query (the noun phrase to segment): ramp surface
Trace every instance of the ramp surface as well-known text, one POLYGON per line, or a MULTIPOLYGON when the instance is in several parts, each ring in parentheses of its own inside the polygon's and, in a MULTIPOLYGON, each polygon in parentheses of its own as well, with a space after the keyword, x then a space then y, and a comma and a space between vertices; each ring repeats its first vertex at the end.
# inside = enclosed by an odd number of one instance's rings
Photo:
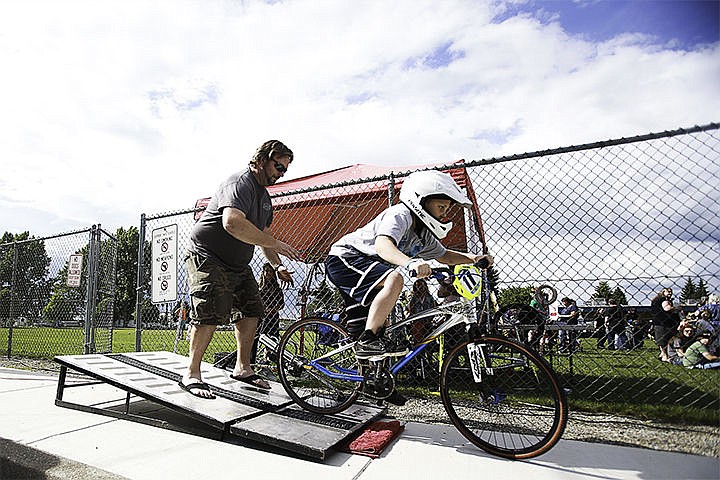
POLYGON ((359 403, 338 415, 318 415, 303 410, 292 402, 279 383, 271 382, 271 390, 262 390, 230 378, 230 372, 205 363, 201 367, 203 381, 207 383, 217 398, 209 400, 196 397, 181 389, 177 383, 188 366, 189 358, 165 351, 118 354, 98 354, 55 357, 61 368, 55 405, 163 426, 173 427, 129 412, 131 394, 167 407, 217 429, 221 438, 230 435, 249 439, 315 458, 324 459, 331 448, 383 414, 384 409, 359 403), (72 369, 127 392, 124 414, 116 406, 106 408, 63 400, 65 388, 86 387, 92 383, 65 385, 67 369, 72 369))

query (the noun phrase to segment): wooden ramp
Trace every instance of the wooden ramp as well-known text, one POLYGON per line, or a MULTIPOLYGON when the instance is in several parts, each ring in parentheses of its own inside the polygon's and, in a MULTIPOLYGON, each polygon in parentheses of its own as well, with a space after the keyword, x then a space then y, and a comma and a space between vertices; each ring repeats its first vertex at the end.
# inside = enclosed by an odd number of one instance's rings
POLYGON ((198 398, 181 389, 177 384, 188 365, 188 357, 162 351, 116 354, 97 354, 54 357, 61 366, 55 405, 169 428, 184 429, 163 420, 131 412, 130 404, 132 395, 161 405, 216 429, 221 439, 229 435, 248 439, 317 459, 324 459, 332 447, 384 414, 384 408, 359 403, 338 415, 320 415, 302 410, 288 397, 279 383, 271 382, 271 391, 259 389, 230 378, 230 372, 206 363, 202 363, 202 377, 217 397, 211 400, 198 398), (127 392, 124 408, 113 405, 86 404, 64 400, 65 389, 105 383, 127 392), (68 368, 98 380, 84 383, 66 383, 68 368))

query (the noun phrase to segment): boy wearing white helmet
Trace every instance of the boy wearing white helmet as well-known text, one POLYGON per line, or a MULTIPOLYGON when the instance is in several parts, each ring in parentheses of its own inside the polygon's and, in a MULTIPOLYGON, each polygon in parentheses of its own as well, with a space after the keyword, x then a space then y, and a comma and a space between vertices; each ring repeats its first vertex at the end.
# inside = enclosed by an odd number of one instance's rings
POLYGON ((436 171, 419 171, 411 174, 405 179, 400 192, 400 203, 391 206, 362 228, 344 236, 332 245, 326 263, 328 277, 339 289, 347 307, 349 331, 359 337, 356 346, 356 358, 374 360, 389 356, 405 355, 408 349, 390 343, 383 338, 384 326, 404 287, 404 280, 396 268, 403 267, 412 272, 419 278, 426 278, 432 273, 428 260, 435 260, 448 265, 475 263, 484 258, 492 266, 492 257, 448 250, 440 242, 452 228, 452 223, 446 220, 451 208, 455 203, 467 208, 472 204, 449 174, 436 171), (359 325, 352 320, 362 321, 366 315, 368 319, 359 325))

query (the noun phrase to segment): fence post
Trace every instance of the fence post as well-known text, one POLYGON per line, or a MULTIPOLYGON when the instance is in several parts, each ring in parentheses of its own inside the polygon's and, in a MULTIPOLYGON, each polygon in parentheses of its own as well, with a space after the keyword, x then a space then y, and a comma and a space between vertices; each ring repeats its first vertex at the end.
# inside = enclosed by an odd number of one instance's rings
POLYGON ((101 267, 100 263, 101 245, 101 224, 98 224, 92 228, 94 230, 92 238, 93 245, 92 266, 92 296, 88 301, 92 313, 91 317, 90 336, 91 353, 96 353, 97 349, 96 338, 97 314, 99 287, 98 283, 101 267))
POLYGON ((84 354, 94 353, 93 335, 92 334, 93 327, 94 309, 93 305, 95 280, 94 280, 96 268, 95 261, 95 255, 96 247, 95 243, 96 231, 96 225, 92 225, 89 235, 88 255, 87 264, 87 283, 86 288, 85 311, 84 338, 84 354))
POLYGON ((136 294, 136 307, 135 312, 136 330, 135 347, 137 352, 141 352, 141 338, 142 332, 141 321, 142 285, 142 280, 144 276, 144 247, 146 223, 146 217, 143 212, 140 219, 139 242, 138 252, 136 294))
POLYGON ((13 262, 11 278, 10 293, 10 303, 9 314, 10 318, 8 334, 8 348, 7 357, 10 358, 12 351, 12 343, 14 319, 15 290, 17 278, 16 274, 17 270, 18 253, 17 246, 17 242, 13 240, 13 262))
POLYGON ((391 171, 389 175, 388 181, 388 201, 390 207, 394 204, 395 194, 395 183, 394 172, 391 171))

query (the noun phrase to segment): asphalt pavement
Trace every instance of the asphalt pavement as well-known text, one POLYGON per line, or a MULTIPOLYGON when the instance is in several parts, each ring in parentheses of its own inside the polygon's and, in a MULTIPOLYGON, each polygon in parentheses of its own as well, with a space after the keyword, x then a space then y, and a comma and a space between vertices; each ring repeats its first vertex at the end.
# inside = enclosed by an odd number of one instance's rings
MULTIPOLYGON (((720 479, 720 460, 716 458, 611 445, 564 440, 543 456, 526 461, 512 461, 494 457, 469 444, 451 425, 435 425, 409 422, 398 439, 376 459, 336 451, 322 461, 311 460, 260 444, 233 438, 225 440, 210 438, 212 430, 188 418, 147 401, 146 412, 187 431, 178 431, 56 406, 54 402, 58 380, 56 376, 11 369, 0 368, 0 479, 9 480, 17 478, 140 480, 215 478, 290 479, 337 480, 506 478, 603 480, 608 479, 720 479)), ((105 384, 82 387, 84 401, 101 407, 111 397, 124 402, 125 392, 105 384)))

